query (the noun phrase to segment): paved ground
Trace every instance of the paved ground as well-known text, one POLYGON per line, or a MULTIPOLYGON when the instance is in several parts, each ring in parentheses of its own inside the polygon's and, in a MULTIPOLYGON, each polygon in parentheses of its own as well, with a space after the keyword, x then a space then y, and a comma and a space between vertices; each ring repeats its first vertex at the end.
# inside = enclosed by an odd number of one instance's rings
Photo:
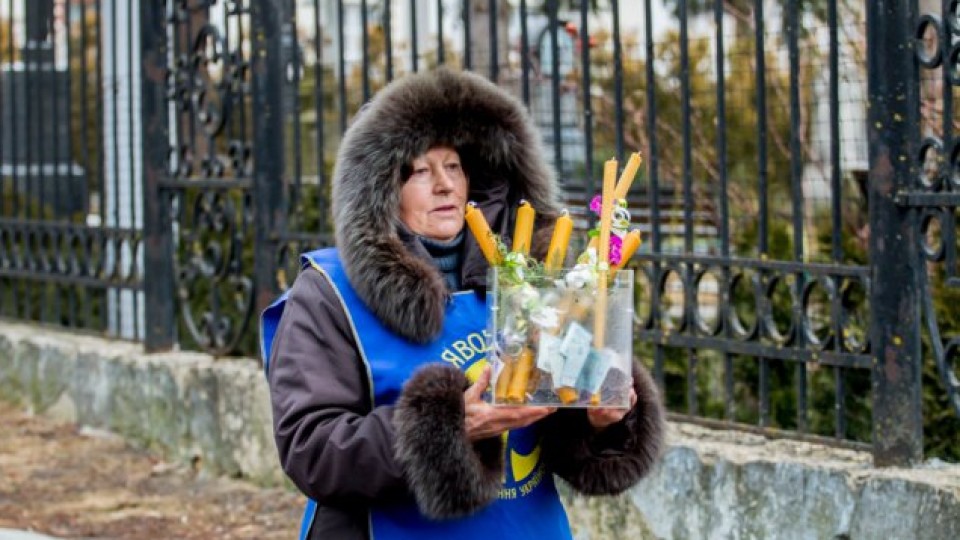
POLYGON ((134 449, 118 438, 103 434, 82 432, 74 426, 26 415, 0 401, 0 529, 25 530, 63 538, 158 539, 226 539, 230 538, 285 539, 296 538, 301 502, 297 494, 279 489, 263 489, 235 480, 205 477, 201 472, 172 466, 145 452, 134 449))
POLYGON ((0 540, 56 540, 49 536, 31 532, 0 528, 0 540))

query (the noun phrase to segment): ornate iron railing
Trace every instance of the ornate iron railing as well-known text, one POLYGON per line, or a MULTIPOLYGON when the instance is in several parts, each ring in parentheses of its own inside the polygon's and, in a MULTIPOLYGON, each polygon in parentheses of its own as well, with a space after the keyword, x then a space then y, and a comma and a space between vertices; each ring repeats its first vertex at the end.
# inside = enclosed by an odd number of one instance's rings
POLYGON ((957 3, 769 0, 748 2, 513 0, 0 0, 0 316, 69 326, 142 341, 150 351, 179 346, 217 353, 257 355, 255 314, 296 276, 300 251, 332 243, 328 183, 338 143, 354 112, 390 80, 441 64, 478 71, 513 92, 530 110, 582 226, 603 160, 640 149, 646 164, 627 199, 646 240, 635 260, 637 354, 651 366, 676 419, 873 449, 879 463, 907 463, 922 458, 922 313, 932 359, 950 400, 960 413, 960 386, 955 368, 960 347, 953 328, 936 324, 939 295, 958 282, 956 215, 960 156, 953 121, 957 24, 957 3))
POLYGON ((5 0, 0 5, 0 267, 0 315, 16 319, 35 320, 132 339, 143 339, 143 269, 137 262, 143 252, 142 191, 140 181, 140 135, 136 117, 139 71, 138 38, 130 21, 130 6, 111 2, 55 2, 51 0, 24 2, 5 0))
POLYGON ((960 36, 960 3, 954 1, 938 6, 925 6, 929 11, 921 10, 914 27, 915 69, 919 71, 920 84, 914 96, 919 102, 922 113, 913 125, 905 128, 915 141, 920 141, 919 148, 912 156, 914 174, 900 178, 897 185, 896 202, 900 208, 908 208, 915 216, 922 259, 920 269, 917 273, 925 321, 936 366, 953 408, 960 416, 960 380, 957 366, 960 361, 960 335, 942 336, 934 304, 935 296, 946 287, 955 289, 960 287, 959 241, 957 234, 957 219, 960 202, 960 139, 957 135, 956 113, 954 103, 957 87, 960 83, 958 40, 960 36), (932 274, 941 287, 934 287, 931 282, 932 274))

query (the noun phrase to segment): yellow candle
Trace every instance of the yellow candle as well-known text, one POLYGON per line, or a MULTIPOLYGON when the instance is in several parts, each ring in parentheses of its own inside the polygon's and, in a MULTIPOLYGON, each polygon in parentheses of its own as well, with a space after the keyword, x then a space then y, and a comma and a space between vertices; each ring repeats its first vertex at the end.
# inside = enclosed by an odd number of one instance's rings
POLYGON ((619 262, 613 268, 617 270, 622 269, 629 261, 641 244, 640 232, 637 230, 632 230, 624 236, 621 247, 621 256, 619 262))
POLYGON ((601 263, 609 263, 609 245, 611 224, 614 200, 615 181, 617 168, 617 160, 611 159, 605 163, 604 170, 601 211, 600 220, 600 231, 598 241, 598 261, 601 263))
POLYGON ((521 201, 520 207, 518 208, 513 240, 512 251, 528 256, 532 239, 535 211, 529 203, 525 201, 521 201))
POLYGON ((496 245, 493 234, 482 212, 476 209, 475 204, 471 202, 467 205, 465 213, 465 220, 471 232, 474 236, 480 248, 486 259, 491 266, 499 265, 501 261, 500 253, 496 245))
POLYGON ((508 392, 511 380, 513 376, 514 366, 516 362, 513 358, 504 357, 504 364, 496 379, 494 386, 494 403, 506 403, 508 392))
POLYGON ((530 349, 525 347, 521 353, 514 367, 508 387, 506 397, 507 402, 517 404, 524 403, 526 398, 526 392, 529 380, 534 367, 534 357, 533 353, 530 349))
POLYGON ((597 293, 594 309, 594 347, 598 349, 604 347, 605 337, 607 294, 607 273, 605 265, 609 263, 609 241, 613 206, 614 184, 617 167, 616 159, 612 159, 605 162, 603 184, 600 230, 598 242, 598 260, 602 269, 598 272, 597 293))
POLYGON ((603 348, 605 341, 605 335, 606 323, 605 319, 607 302, 607 272, 601 271, 599 274, 597 286, 597 297, 594 306, 594 327, 593 342, 595 348, 599 349, 603 348))
MULTIPOLYGON (((614 186, 617 167, 617 162, 614 158, 605 162, 603 182, 600 228, 598 242, 598 261, 601 265, 601 269, 598 273, 597 294, 594 309, 594 325, 593 342, 594 348, 599 349, 603 347, 605 342, 607 296, 607 271, 605 267, 609 262, 609 255, 610 233, 613 208, 615 201, 615 193, 620 186, 614 186)), ((600 394, 593 394, 590 400, 591 405, 598 405, 600 401, 600 394)), ((629 187, 629 182, 621 182, 625 194, 629 187)), ((629 163, 624 172, 626 174, 631 167, 629 163)), ((632 182, 632 174, 629 181, 632 182)))
POLYGON ((546 269, 549 271, 558 269, 562 266, 565 259, 571 233, 573 226, 573 220, 569 217, 568 213, 565 209, 563 214, 557 218, 547 253, 545 264, 546 269))
POLYGON ((631 154, 615 188, 614 198, 618 200, 625 198, 631 185, 634 180, 642 160, 638 151, 631 154))
POLYGON ((564 404, 570 404, 576 401, 578 397, 578 393, 577 390, 571 387, 562 387, 554 391, 560 400, 564 404))
MULTIPOLYGON (((597 286, 597 297, 594 306, 594 326, 593 345, 595 349, 599 349, 603 348, 605 340, 606 321, 605 319, 607 303, 607 271, 600 271, 597 286)), ((591 395, 590 404, 595 406, 599 404, 600 400, 600 395, 599 393, 591 395)))

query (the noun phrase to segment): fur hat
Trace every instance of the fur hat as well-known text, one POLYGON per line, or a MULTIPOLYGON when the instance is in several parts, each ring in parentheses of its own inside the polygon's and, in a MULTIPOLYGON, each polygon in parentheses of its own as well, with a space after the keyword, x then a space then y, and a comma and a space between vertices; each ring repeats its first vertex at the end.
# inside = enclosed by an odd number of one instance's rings
MULTIPOLYGON (((399 193, 405 179, 403 174, 414 158, 441 144, 457 149, 470 180, 469 199, 500 197, 505 206, 526 198, 541 216, 556 216, 559 212, 559 193, 553 171, 545 161, 540 136, 522 103, 480 75, 443 69, 404 76, 385 87, 362 110, 344 136, 339 149, 333 177, 333 207, 336 242, 348 277, 360 298, 389 329, 420 344, 434 338, 442 328, 445 307, 449 294, 440 273, 429 261, 410 252, 399 234, 399 193)), ((500 212, 491 225, 496 232, 505 230, 509 212, 500 212)))

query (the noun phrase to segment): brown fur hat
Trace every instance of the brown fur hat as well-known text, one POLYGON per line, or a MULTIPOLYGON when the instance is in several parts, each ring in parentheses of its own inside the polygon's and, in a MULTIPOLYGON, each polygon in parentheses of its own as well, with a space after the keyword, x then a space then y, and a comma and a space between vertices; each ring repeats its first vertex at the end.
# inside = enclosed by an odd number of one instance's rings
MULTIPOLYGON (((526 198, 543 218, 559 215, 559 194, 553 171, 545 161, 540 138, 525 108, 518 100, 479 75, 442 69, 405 76, 382 89, 364 109, 347 131, 340 146, 333 177, 333 205, 336 240, 346 272, 360 298, 390 330, 420 344, 434 338, 442 328, 445 307, 449 294, 440 273, 430 262, 409 252, 398 233, 399 193, 404 181, 403 172, 414 158, 441 144, 457 149, 470 180, 469 200, 495 200, 483 210, 495 233, 507 231, 510 213, 504 210, 526 198)), ((476 251, 475 241, 468 235, 466 252, 476 251)))

